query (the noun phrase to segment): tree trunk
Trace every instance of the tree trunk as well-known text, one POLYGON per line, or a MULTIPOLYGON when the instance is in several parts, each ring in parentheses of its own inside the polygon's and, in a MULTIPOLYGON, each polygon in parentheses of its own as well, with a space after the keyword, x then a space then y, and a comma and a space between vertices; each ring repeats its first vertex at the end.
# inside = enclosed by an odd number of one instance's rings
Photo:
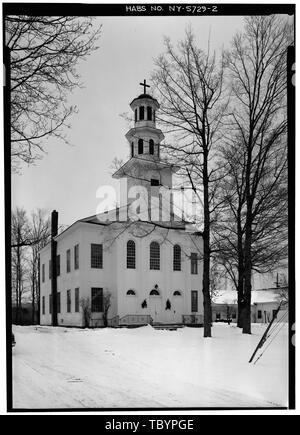
POLYGON ((237 325, 239 328, 243 328, 244 322, 245 304, 244 283, 244 268, 240 261, 238 273, 238 286, 237 290, 238 294, 238 320, 237 325))
POLYGON ((251 258, 252 250, 252 214, 253 200, 251 192, 251 176, 252 158, 253 136, 253 126, 250 121, 250 133, 247 150, 246 179, 245 189, 246 205, 245 239, 244 248, 244 300, 245 306, 243 310, 243 334, 251 334, 251 296, 252 286, 251 282, 252 264, 252 256, 251 258))
POLYGON ((104 327, 107 327, 108 326, 108 322, 107 318, 108 314, 107 311, 105 311, 103 317, 103 321, 104 327))
POLYGON ((251 293, 252 289, 251 280, 251 271, 250 269, 250 273, 246 273, 245 280, 245 303, 243 311, 243 333, 246 334, 251 334, 251 293))
POLYGON ((211 330, 212 314, 211 299, 209 287, 210 260, 209 251, 209 242, 207 239, 207 235, 204 235, 204 248, 203 271, 203 295, 204 317, 204 337, 211 337, 211 330))
POLYGON ((247 215, 248 223, 246 226, 245 249, 245 260, 244 283, 244 302, 243 317, 244 315, 243 322, 243 334, 251 334, 251 299, 252 285, 251 280, 252 266, 251 255, 252 233, 252 226, 250 222, 250 216, 251 212, 248 212, 247 215))
POLYGON ((211 337, 212 315, 212 311, 210 289, 210 225, 209 202, 209 196, 208 163, 208 152, 205 146, 204 148, 203 159, 203 175, 204 215, 203 247, 203 294, 204 316, 204 338, 211 337))
POLYGON ((243 287, 238 289, 238 316, 237 327, 242 329, 243 327, 243 315, 244 303, 243 287))
POLYGON ((244 262, 243 241, 243 237, 241 217, 242 204, 243 204, 242 198, 240 196, 239 201, 239 205, 237 213, 237 225, 238 247, 238 286, 237 290, 238 294, 238 320, 237 325, 239 328, 243 328, 244 304, 244 262))

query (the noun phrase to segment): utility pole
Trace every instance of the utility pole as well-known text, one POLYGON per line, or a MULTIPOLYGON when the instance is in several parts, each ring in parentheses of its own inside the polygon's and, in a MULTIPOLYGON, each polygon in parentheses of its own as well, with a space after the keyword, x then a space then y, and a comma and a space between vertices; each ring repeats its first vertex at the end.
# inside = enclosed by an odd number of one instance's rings
POLYGON ((51 215, 51 277, 52 275, 51 283, 52 305, 52 326, 58 326, 57 313, 57 243, 55 239, 57 235, 58 231, 58 211, 54 210, 51 215))
POLYGON ((38 254, 38 280, 37 297, 37 324, 40 325, 40 254, 38 254))

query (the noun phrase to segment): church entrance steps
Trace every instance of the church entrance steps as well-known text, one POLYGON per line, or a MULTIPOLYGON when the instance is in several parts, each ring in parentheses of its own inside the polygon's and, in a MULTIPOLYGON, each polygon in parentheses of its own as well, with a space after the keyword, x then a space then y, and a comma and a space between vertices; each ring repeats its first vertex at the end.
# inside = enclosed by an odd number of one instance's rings
POLYGON ((129 324, 127 325, 120 325, 113 327, 116 329, 132 329, 139 328, 145 326, 147 326, 147 324, 129 324))
POLYGON ((153 324, 152 326, 153 328, 159 330, 177 330, 178 328, 182 328, 185 326, 181 324, 153 324))
POLYGON ((156 329, 160 329, 175 330, 179 328, 183 328, 184 326, 191 327, 203 327, 203 316, 183 316, 183 322, 172 323, 170 322, 163 322, 153 321, 152 315, 137 315, 130 314, 120 317, 116 316, 108 321, 108 326, 118 328, 122 327, 127 328, 132 328, 149 325, 156 329))
POLYGON ((150 324, 152 324, 152 319, 150 315, 133 315, 129 314, 121 317, 117 316, 113 319, 111 319, 115 321, 110 322, 110 326, 119 327, 127 327, 144 326, 150 324))

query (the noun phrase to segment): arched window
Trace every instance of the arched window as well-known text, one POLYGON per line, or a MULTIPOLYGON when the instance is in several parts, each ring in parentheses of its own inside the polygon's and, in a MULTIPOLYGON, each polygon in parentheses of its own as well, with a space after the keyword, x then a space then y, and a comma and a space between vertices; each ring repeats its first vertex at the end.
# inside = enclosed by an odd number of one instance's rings
POLYGON ((140 114, 139 118, 140 120, 144 120, 144 106, 140 106, 139 111, 139 116, 140 114))
POLYGON ((136 295, 135 291, 131 289, 129 289, 126 294, 132 296, 136 295))
POLYGON ((181 248, 179 245, 175 245, 173 248, 173 270, 176 271, 180 271, 181 269, 181 248))
POLYGON ((158 290, 156 289, 152 289, 150 292, 150 296, 159 296, 160 294, 158 290))
POLYGON ((147 108, 147 120, 150 120, 151 122, 152 118, 152 109, 149 105, 147 108))
POLYGON ((137 122, 137 107, 135 110, 135 122, 137 122))
POLYGON ((175 291, 174 291, 173 295, 176 296, 181 296, 181 292, 177 290, 175 291))
POLYGON ((133 240, 129 240, 127 243, 127 268, 130 269, 135 269, 135 260, 136 254, 135 243, 133 240))
POLYGON ((154 153, 154 141, 151 139, 150 138, 149 145, 149 153, 153 155, 154 153))
POLYGON ((160 270, 160 245, 156 242, 151 242, 150 247, 150 270, 160 270))
POLYGON ((134 155, 134 144, 132 141, 131 146, 131 157, 135 156, 134 155))
POLYGON ((143 154, 143 139, 139 139, 138 144, 138 154, 143 154))

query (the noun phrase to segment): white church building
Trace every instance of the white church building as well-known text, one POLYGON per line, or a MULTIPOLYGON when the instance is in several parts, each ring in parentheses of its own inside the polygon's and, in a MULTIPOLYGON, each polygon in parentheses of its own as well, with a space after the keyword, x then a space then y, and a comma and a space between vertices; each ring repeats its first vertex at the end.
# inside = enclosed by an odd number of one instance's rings
POLYGON ((106 302, 110 297, 110 305, 107 315, 108 326, 128 326, 150 324, 203 324, 202 272, 202 233, 175 213, 171 196, 165 196, 160 192, 170 192, 172 187, 172 176, 179 169, 161 158, 160 147, 164 136, 161 130, 156 127, 156 113, 159 109, 159 102, 147 93, 144 81, 144 92, 129 104, 134 114, 134 127, 130 129, 126 135, 129 144, 130 159, 112 175, 122 183, 126 179, 126 203, 121 203, 117 208, 78 220, 64 231, 52 237, 52 242, 40 251, 40 315, 41 325, 86 326, 83 306, 88 307, 89 319, 89 327, 102 327, 106 302), (54 266, 52 258, 57 258, 54 266), (53 322, 54 310, 56 322, 53 322))

